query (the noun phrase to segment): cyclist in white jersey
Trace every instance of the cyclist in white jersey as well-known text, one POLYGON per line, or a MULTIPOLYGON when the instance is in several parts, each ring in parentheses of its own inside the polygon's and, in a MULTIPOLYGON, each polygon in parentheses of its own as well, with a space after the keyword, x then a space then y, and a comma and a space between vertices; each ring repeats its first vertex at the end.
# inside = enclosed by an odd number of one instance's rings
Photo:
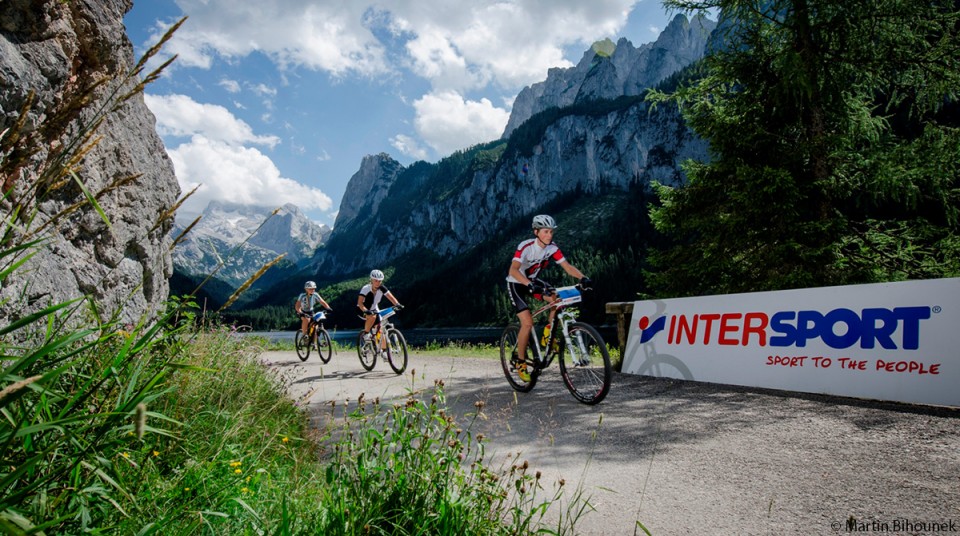
POLYGON ((329 305, 320 295, 316 293, 316 285, 314 281, 306 281, 304 288, 304 292, 299 295, 296 300, 294 305, 296 313, 301 319, 301 329, 303 334, 307 335, 310 319, 313 313, 317 312, 318 305, 328 312, 332 311, 329 305))
MULTIPOLYGON (((532 227, 535 237, 524 241, 519 244, 512 260, 507 278, 507 288, 510 299, 516 310, 520 325, 517 340, 518 356, 524 356, 533 326, 533 318, 527 300, 529 296, 552 303, 557 297, 544 293, 550 285, 536 276, 553 260, 569 275, 579 280, 583 288, 589 288, 591 280, 583 275, 581 271, 568 262, 559 248, 553 241, 554 230, 557 226, 555 220, 550 215, 538 215, 533 218, 532 227)), ((551 310, 549 322, 553 321, 555 310, 551 310)), ((526 371, 521 371, 521 377, 526 371)))
MULTIPOLYGON (((370 276, 370 282, 361 288, 359 293, 357 305, 359 309, 363 312, 365 321, 363 333, 365 337, 369 337, 369 334, 377 318, 377 312, 379 312, 379 303, 384 296, 399 310, 402 306, 390 291, 382 284, 385 277, 382 271, 376 269, 371 271, 370 276)), ((381 346, 385 348, 387 338, 383 338, 381 346)))

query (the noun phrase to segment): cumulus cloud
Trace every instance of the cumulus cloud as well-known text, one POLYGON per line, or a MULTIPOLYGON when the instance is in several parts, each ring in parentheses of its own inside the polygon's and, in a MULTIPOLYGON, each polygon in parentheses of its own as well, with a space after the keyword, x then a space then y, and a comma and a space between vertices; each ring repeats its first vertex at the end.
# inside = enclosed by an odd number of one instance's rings
POLYGON ((451 91, 426 95, 414 102, 416 117, 414 124, 418 134, 439 154, 446 155, 460 149, 499 138, 509 118, 509 111, 495 107, 487 98, 476 101, 465 100, 461 95, 451 91))
POLYGON ((271 159, 255 148, 234 145, 197 135, 190 141, 168 151, 182 189, 187 192, 199 184, 198 191, 181 206, 178 218, 189 220, 199 214, 211 200, 224 200, 242 204, 275 207, 291 202, 304 210, 319 209, 325 211, 331 209, 332 199, 318 189, 309 187, 289 178, 283 177, 271 159))
MULTIPOLYGON (((585 47, 600 38, 615 37, 627 22, 630 11, 642 0, 475 0, 466 3, 446 0, 392 0, 388 2, 353 0, 263 0, 238 6, 234 0, 177 0, 177 5, 190 17, 163 51, 180 54, 177 64, 208 69, 215 59, 231 62, 257 52, 271 59, 283 73, 302 68, 326 72, 336 79, 354 75, 382 79, 385 74, 413 75, 428 82, 428 93, 412 100, 416 115, 414 126, 420 141, 399 133, 389 140, 395 147, 414 158, 425 157, 424 144, 442 156, 476 143, 498 138, 507 120, 508 108, 497 108, 488 99, 468 100, 461 95, 488 94, 514 95, 522 87, 544 79, 549 68, 572 66, 563 51, 574 45, 585 47)), ((258 89, 263 96, 273 97, 266 86, 258 89)))
POLYGON ((188 141, 172 147, 167 142, 167 151, 172 161, 182 190, 186 192, 199 185, 199 189, 181 207, 178 213, 178 220, 190 220, 197 215, 214 199, 246 204, 272 207, 292 203, 305 210, 319 209, 325 211, 332 207, 332 199, 321 190, 304 185, 291 178, 283 177, 271 158, 252 145, 274 147, 279 141, 278 137, 256 135, 248 125, 221 106, 198 103, 183 95, 156 96, 147 94, 144 100, 157 117, 159 134, 169 137, 190 137, 188 141))
POLYGON ((415 139, 409 136, 401 134, 398 134, 390 139, 390 144, 402 154, 418 160, 426 160, 428 156, 427 150, 420 146, 415 139))
POLYGON ((239 93, 241 90, 240 84, 237 81, 228 79, 221 79, 219 85, 225 89, 230 93, 239 93))
POLYGON ((208 138, 232 144, 253 144, 274 147, 281 140, 276 136, 259 136, 254 134, 252 128, 245 122, 234 116, 227 108, 217 105, 199 103, 185 95, 172 95, 160 96, 145 94, 144 98, 147 105, 157 118, 157 129, 160 136, 188 137, 200 134, 208 138))

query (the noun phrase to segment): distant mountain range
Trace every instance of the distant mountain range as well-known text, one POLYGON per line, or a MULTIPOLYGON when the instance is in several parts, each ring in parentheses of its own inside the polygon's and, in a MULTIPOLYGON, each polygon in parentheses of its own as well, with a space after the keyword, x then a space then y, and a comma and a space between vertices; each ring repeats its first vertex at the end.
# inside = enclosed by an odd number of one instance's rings
MULTIPOLYGON (((235 288, 245 281, 265 264, 283 253, 285 259, 280 268, 289 270, 309 261, 316 250, 332 234, 329 227, 312 221, 296 206, 287 204, 279 208, 277 214, 270 216, 274 209, 217 201, 212 201, 204 210, 199 221, 174 249, 173 257, 175 272, 194 279, 208 276, 223 262, 223 267, 214 275, 217 280, 235 288)), ((184 229, 178 226, 173 233, 175 237, 184 229)))
MULTIPOLYGON (((299 266, 290 266, 266 283, 248 305, 252 308, 289 304, 289 295, 305 278, 316 280, 335 309, 333 322, 351 326, 356 282, 374 267, 391 273, 391 287, 409 307, 403 318, 418 325, 469 325, 512 316, 501 286, 516 241, 529 235, 529 217, 544 211, 559 217, 558 239, 599 284, 593 300, 583 311, 602 318, 604 300, 620 300, 643 290, 642 262, 650 229, 645 212, 650 182, 678 185, 685 181, 680 166, 686 159, 708 159, 707 143, 691 131, 674 105, 651 107, 643 96, 653 86, 671 90, 706 52, 716 23, 700 16, 690 20, 679 14, 655 42, 635 48, 627 39, 594 43, 575 67, 550 70, 545 80, 520 91, 502 138, 458 151, 436 163, 417 162, 405 167, 385 153, 366 156, 348 182, 332 232, 324 236, 312 257, 302 248, 299 266), (469 287, 471 307, 450 308, 451 296, 437 290, 437 281, 469 287)), ((197 244, 189 257, 184 251, 176 262, 179 267, 211 266, 210 250, 223 251, 225 244, 213 248, 203 245, 223 237, 224 222, 197 244)), ((240 264, 248 268, 265 256, 260 249, 246 252, 250 259, 228 269, 232 281, 242 282, 240 264)))

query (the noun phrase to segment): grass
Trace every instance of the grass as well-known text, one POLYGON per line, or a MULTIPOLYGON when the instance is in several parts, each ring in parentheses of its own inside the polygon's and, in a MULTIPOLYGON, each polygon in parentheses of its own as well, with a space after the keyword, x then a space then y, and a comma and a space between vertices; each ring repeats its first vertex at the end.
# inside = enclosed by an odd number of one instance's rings
MULTIPOLYGON (((447 413, 442 383, 424 397, 386 406, 377 400, 334 405, 324 429, 312 429, 303 408, 285 394, 289 379, 272 373, 255 359, 261 348, 254 339, 239 337, 227 330, 197 333, 181 328, 143 345, 134 360, 122 351, 144 341, 142 333, 117 331, 71 353, 59 378, 47 377, 2 398, 5 419, 0 437, 7 447, 0 458, 4 487, 0 499, 4 532, 13 534, 85 532, 127 534, 516 534, 539 532, 562 534, 572 530, 577 519, 569 515, 547 528, 542 523, 548 506, 562 497, 562 483, 545 484, 525 463, 491 469, 484 458, 484 438, 471 432, 472 421, 461 426, 447 413), (81 400, 95 413, 74 418, 66 410, 70 400, 81 400), (82 379, 111 377, 103 389, 94 389, 82 379)), ((5 386, 13 377, 11 367, 5 369, 5 386)), ((47 368, 35 362, 28 374, 47 368)))

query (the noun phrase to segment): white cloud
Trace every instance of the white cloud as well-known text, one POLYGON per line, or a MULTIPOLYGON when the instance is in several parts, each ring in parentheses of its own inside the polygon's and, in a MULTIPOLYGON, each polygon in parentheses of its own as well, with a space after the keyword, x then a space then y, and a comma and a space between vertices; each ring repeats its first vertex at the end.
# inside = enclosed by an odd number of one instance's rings
POLYGON ((270 157, 250 145, 264 145, 272 148, 280 141, 276 136, 257 136, 248 125, 234 116, 225 107, 198 103, 183 95, 155 96, 147 94, 144 99, 157 118, 158 132, 163 136, 190 137, 190 141, 171 148, 169 142, 167 151, 174 164, 176 174, 182 190, 186 192, 201 184, 200 188, 178 210, 178 220, 190 220, 200 213, 212 199, 244 204, 272 207, 292 203, 304 210, 329 210, 333 204, 331 198, 322 191, 283 176, 270 157))
POLYGON ((426 160, 428 157, 427 151, 418 144, 416 140, 408 136, 401 134, 399 134, 390 139, 390 144, 402 154, 418 160, 426 160))
POLYGON ((182 137, 200 134, 207 138, 233 144, 244 144, 248 143, 273 147, 281 141, 278 136, 256 136, 248 124, 234 116, 228 109, 223 106, 199 103, 184 95, 156 96, 145 93, 144 98, 147 105, 157 118, 157 129, 161 136, 171 136, 182 137))
POLYGON ((188 191, 201 184, 200 188, 179 208, 178 219, 189 220, 199 214, 211 200, 231 201, 242 204, 275 207, 291 202, 304 210, 319 209, 325 211, 331 209, 332 202, 331 198, 318 189, 304 185, 292 179, 283 177, 271 159, 255 148, 243 147, 197 135, 190 141, 167 151, 175 167, 178 180, 183 191, 188 191))
POLYGON ((415 126, 418 134, 435 150, 442 155, 448 155, 457 150, 481 143, 491 141, 499 138, 509 118, 509 111, 495 107, 487 98, 476 101, 468 101, 455 92, 449 91, 435 94, 428 94, 413 103, 416 111, 415 126))
MULTIPOLYGON (((327 71, 338 76, 351 72, 374 74, 386 71, 381 43, 361 24, 366 5, 350 0, 317 0, 310 2, 294 2, 287 0, 268 0, 239 3, 232 0, 178 0, 177 4, 189 18, 164 48, 164 54, 179 54, 178 66, 208 69, 216 56, 228 59, 242 57, 259 51, 283 67, 298 66, 327 71)), ((159 25, 153 40, 158 40, 165 27, 159 25)))
POLYGON ((251 86, 252 91, 259 96, 273 97, 277 95, 277 90, 262 83, 251 86))
POLYGON ((237 81, 228 79, 221 79, 218 85, 224 88, 230 93, 239 93, 241 90, 240 84, 237 81))
MULTIPOLYGON (((444 154, 499 137, 508 117, 508 108, 497 108, 488 99, 464 100, 463 94, 486 94, 496 101, 546 77, 549 68, 572 66, 563 53, 572 46, 586 46, 599 39, 616 36, 624 27, 631 11, 641 0, 473 0, 464 3, 445 0, 302 0, 266 0, 238 3, 233 0, 177 0, 177 4, 189 18, 163 51, 181 54, 177 64, 209 69, 214 58, 229 63, 255 53, 263 54, 278 66, 281 76, 300 68, 326 72, 336 79, 354 75, 383 79, 383 74, 410 73, 429 82, 429 93, 413 100, 416 116, 414 128, 421 141, 397 134, 389 143, 405 154, 418 158, 427 156, 423 143, 444 154)), ((277 92, 267 85, 256 90, 271 99, 277 92)))

